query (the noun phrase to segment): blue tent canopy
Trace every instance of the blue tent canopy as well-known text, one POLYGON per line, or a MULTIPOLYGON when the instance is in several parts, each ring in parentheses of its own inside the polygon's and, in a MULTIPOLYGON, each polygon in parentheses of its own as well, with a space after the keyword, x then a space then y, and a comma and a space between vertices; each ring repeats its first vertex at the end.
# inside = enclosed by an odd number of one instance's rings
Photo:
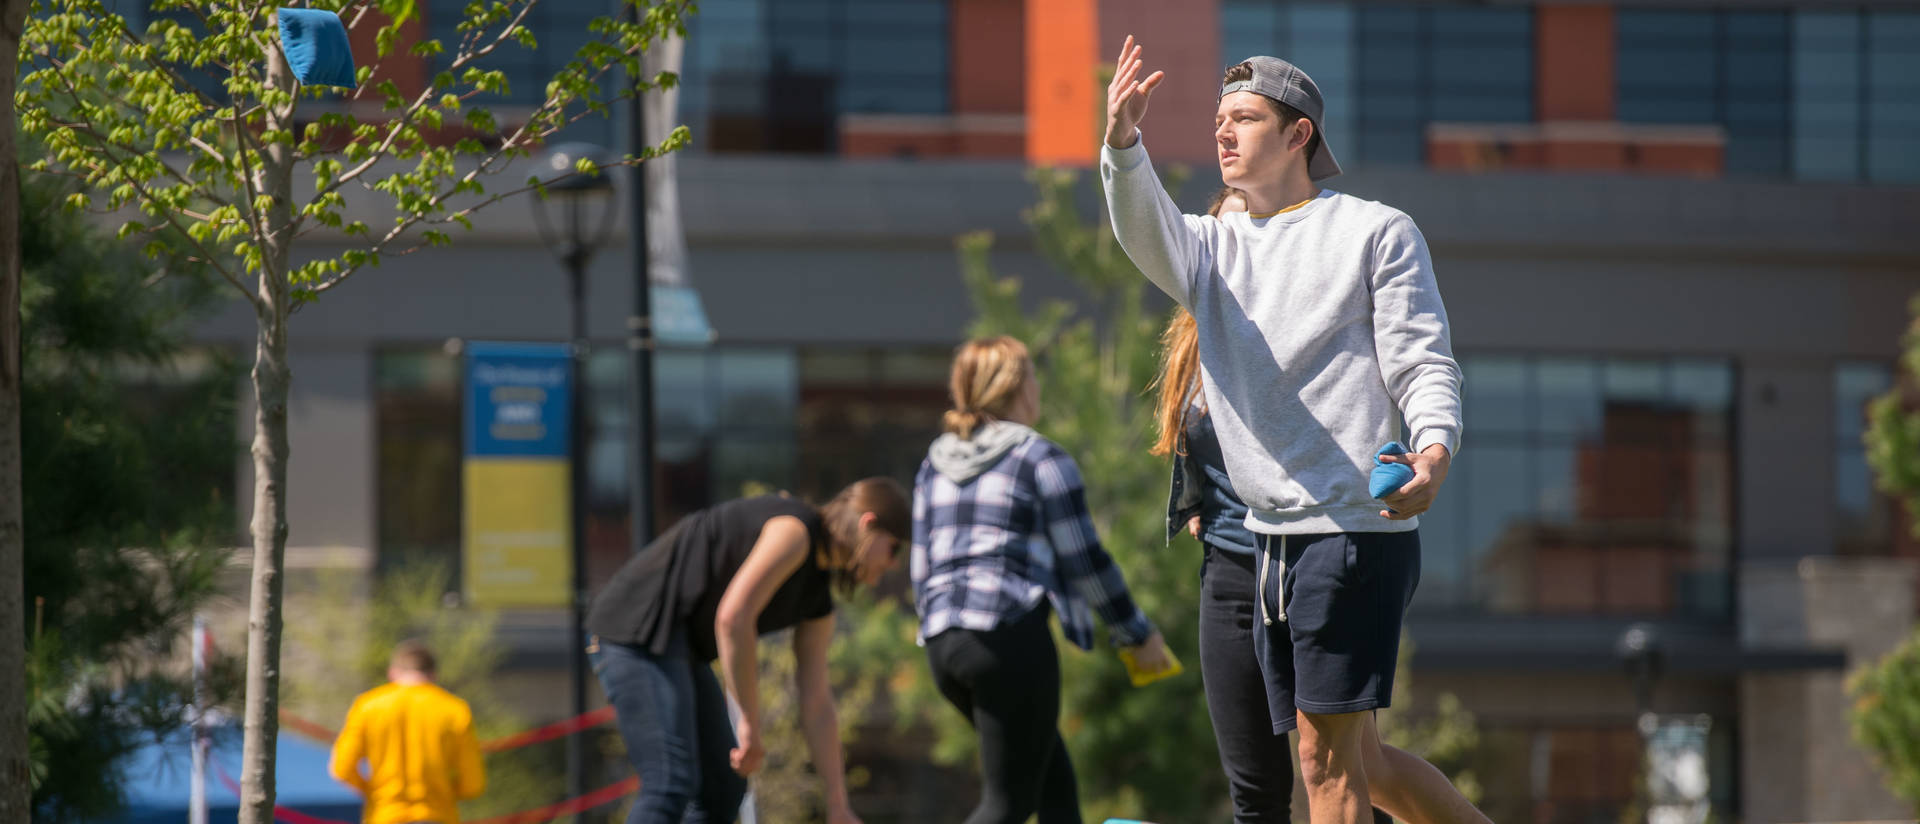
MULTIPOLYGON (((185 731, 144 748, 129 758, 123 772, 128 806, 119 817, 108 819, 97 824, 175 824, 186 821, 191 795, 191 735, 185 731)), ((276 804, 318 817, 355 823, 360 820, 361 800, 355 792, 332 779, 328 772, 330 748, 284 731, 278 737, 276 777, 276 804)), ((227 725, 215 730, 209 761, 206 793, 209 807, 209 824, 237 821, 238 799, 219 778, 222 766, 237 782, 241 760, 241 729, 227 725)))

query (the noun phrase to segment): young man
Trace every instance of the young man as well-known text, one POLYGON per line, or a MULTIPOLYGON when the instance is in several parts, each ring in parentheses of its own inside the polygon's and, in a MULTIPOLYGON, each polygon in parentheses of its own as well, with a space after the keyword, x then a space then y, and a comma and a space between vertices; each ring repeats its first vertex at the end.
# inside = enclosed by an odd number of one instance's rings
POLYGON ((392 655, 388 672, 389 683, 360 695, 351 706, 343 729, 335 742, 330 770, 336 779, 351 786, 364 797, 363 824, 459 824, 458 801, 477 797, 485 790, 485 774, 468 704, 434 683, 435 661, 424 645, 411 641, 400 644, 392 655), (364 757, 371 769, 364 777, 359 764, 364 757))
POLYGON ((1341 169, 1321 135, 1322 97, 1304 71, 1275 57, 1255 57, 1229 70, 1221 86, 1214 131, 1223 183, 1244 192, 1249 211, 1217 218, 1182 215, 1153 174, 1138 128, 1164 71, 1141 78, 1143 50, 1128 37, 1110 87, 1102 172, 1116 236, 1137 267, 1196 317, 1205 398, 1235 491, 1250 508, 1246 523, 1258 543, 1256 650, 1265 677, 1275 735, 1297 727, 1302 771, 1315 824, 1368 822, 1370 804, 1408 821, 1486 821, 1434 767, 1379 741, 1372 712, 1389 704, 1403 613, 1418 581, 1420 561, 1416 516, 1430 508, 1461 437, 1459 374, 1424 239, 1406 214, 1319 186, 1341 169), (1399 438, 1402 416, 1412 434, 1412 453, 1388 459, 1410 467, 1415 478, 1379 503, 1368 494, 1369 472, 1379 447, 1399 438))

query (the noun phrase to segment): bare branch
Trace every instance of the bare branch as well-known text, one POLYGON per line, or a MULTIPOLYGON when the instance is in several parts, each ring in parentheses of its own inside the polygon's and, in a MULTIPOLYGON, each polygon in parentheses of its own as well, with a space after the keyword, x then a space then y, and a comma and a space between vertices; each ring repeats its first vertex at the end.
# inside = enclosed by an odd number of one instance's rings
POLYGON ((188 140, 195 148, 210 156, 223 166, 229 165, 229 161, 225 154, 212 145, 206 143, 197 137, 189 135, 188 140))

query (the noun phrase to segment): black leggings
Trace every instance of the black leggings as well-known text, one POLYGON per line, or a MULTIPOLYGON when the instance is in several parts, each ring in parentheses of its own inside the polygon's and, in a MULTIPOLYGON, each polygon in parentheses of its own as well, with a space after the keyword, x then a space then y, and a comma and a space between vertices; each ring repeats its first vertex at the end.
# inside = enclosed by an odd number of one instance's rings
POLYGON ((1060 698, 1060 678, 1057 654, 1047 623, 1048 610, 1044 602, 1025 615, 985 633, 954 627, 927 641, 930 666, 938 689, 972 724, 980 738, 983 796, 965 824, 1023 824, 1037 812, 1040 824, 1081 824, 1072 762, 1057 729, 1060 698))
MULTIPOLYGON (((1236 824, 1289 821, 1295 754, 1287 734, 1273 734, 1266 688, 1253 643, 1253 623, 1257 619, 1255 558, 1206 546, 1202 574, 1199 639, 1203 685, 1223 769, 1228 779, 1236 824)), ((1391 824, 1392 818, 1375 809, 1375 824, 1391 824)))

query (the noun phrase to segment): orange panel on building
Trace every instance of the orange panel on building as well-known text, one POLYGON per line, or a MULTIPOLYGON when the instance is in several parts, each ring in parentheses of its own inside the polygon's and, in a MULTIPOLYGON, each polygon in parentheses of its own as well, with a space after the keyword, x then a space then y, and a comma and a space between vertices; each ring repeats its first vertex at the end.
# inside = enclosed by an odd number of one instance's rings
POLYGON ((1566 5, 1543 4, 1534 6, 1536 41, 1536 115, 1539 120, 1611 121, 1615 118, 1614 21, 1613 7, 1606 5, 1566 5))
POLYGON ((1030 0, 1025 8, 1026 107, 1026 157, 1029 163, 1086 166, 1095 161, 1097 145, 1096 125, 1104 110, 1104 95, 1098 90, 1095 73, 1100 61, 1095 41, 1098 33, 1096 0, 1030 0))

